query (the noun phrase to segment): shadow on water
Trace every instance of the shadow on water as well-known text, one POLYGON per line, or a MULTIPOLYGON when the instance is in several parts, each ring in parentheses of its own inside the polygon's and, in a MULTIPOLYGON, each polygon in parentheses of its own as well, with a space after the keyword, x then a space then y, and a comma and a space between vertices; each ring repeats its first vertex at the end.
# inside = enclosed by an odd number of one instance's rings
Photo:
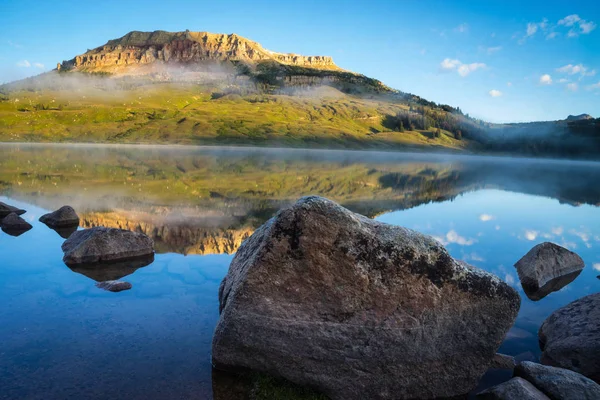
POLYGON ((135 272, 139 269, 150 265, 154 260, 154 255, 151 256, 127 260, 115 262, 105 263, 82 264, 72 265, 67 265, 72 271, 83 275, 97 282, 118 280, 135 272))

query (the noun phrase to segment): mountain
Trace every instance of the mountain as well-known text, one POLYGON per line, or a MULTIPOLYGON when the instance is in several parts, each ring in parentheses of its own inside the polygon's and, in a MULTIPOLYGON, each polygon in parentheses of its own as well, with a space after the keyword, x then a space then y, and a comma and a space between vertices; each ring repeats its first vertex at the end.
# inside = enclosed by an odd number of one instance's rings
POLYGON ((217 34, 206 32, 133 32, 57 64, 57 69, 38 76, 0 86, 0 141, 167 143, 211 145, 250 145, 288 147, 369 148, 510 153, 572 157, 598 157, 600 153, 600 120, 587 115, 569 116, 566 120, 523 124, 491 124, 463 113, 458 107, 432 102, 415 95, 390 88, 380 81, 342 68, 327 56, 306 56, 267 50, 258 43, 234 34, 217 34))
POLYGON ((88 72, 128 72, 124 67, 151 65, 156 62, 169 63, 197 63, 205 61, 231 61, 252 62, 273 61, 286 65, 335 71, 342 71, 339 67, 335 65, 331 57, 323 56, 307 56, 277 53, 265 49, 259 44, 235 34, 217 34, 206 32, 171 32, 161 31, 147 32, 133 31, 118 39, 110 40, 104 45, 77 56, 71 60, 58 64, 57 69, 72 69, 88 72))

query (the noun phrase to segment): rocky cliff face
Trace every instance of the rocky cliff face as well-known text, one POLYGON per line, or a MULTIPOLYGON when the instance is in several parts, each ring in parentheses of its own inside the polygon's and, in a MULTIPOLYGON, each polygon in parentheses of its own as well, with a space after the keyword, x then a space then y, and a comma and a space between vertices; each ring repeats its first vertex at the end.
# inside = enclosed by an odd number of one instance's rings
POLYGON ((125 66, 140 66, 152 64, 156 62, 186 64, 207 61, 241 61, 251 63, 263 61, 273 61, 286 65, 337 71, 341 69, 335 65, 331 57, 323 56, 306 56, 291 54, 276 53, 263 48, 260 44, 234 34, 216 34, 205 32, 167 32, 163 31, 147 32, 134 31, 129 33, 121 38, 109 41, 104 45, 77 56, 73 59, 58 65, 58 69, 73 69, 85 72, 114 72, 125 66))
POLYGON ((155 249, 157 253, 173 252, 181 254, 195 254, 199 255, 216 254, 231 254, 235 253, 244 240, 253 233, 254 229, 250 227, 241 227, 215 226, 199 220, 190 219, 182 220, 170 220, 146 213, 118 211, 111 212, 87 212, 81 214, 81 227, 90 228, 100 226, 123 229, 143 233, 152 238, 155 244, 155 249))

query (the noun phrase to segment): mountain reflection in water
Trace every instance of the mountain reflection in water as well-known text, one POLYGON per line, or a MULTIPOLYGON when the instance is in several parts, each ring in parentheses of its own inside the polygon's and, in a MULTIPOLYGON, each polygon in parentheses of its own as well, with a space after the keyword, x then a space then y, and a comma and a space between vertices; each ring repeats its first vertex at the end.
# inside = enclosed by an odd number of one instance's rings
POLYGON ((50 209, 69 203, 79 211, 82 227, 107 226, 143 232, 154 239, 158 253, 174 252, 182 254, 233 254, 245 239, 280 208, 293 202, 303 195, 318 194, 335 200, 353 211, 372 217, 388 212, 410 208, 431 202, 443 202, 469 191, 493 188, 553 198, 572 205, 600 205, 600 186, 588 184, 596 180, 600 169, 597 163, 573 163, 543 160, 490 158, 420 154, 217 148, 189 148, 110 146, 45 146, 5 145, 0 148, 0 193, 50 209))

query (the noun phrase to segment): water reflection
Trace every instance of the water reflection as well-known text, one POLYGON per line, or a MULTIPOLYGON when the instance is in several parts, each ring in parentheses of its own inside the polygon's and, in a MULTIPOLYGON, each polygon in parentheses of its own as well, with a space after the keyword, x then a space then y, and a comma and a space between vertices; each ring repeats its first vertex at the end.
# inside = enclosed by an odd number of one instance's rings
POLYGON ((537 329, 552 311, 578 298, 600 290, 598 248, 600 241, 600 188, 596 185, 600 164, 383 153, 339 152, 290 150, 0 145, 0 194, 0 200, 28 210, 24 217, 34 228, 21 238, 0 234, 0 252, 4 257, 0 272, 0 340, 3 344, 3 355, 0 359, 0 384, 7 398, 134 398, 157 399, 168 397, 208 399, 226 395, 213 380, 210 356, 212 333, 218 316, 217 289, 236 250, 251 233, 279 209, 304 195, 319 194, 335 200, 356 212, 433 235, 456 257, 499 276, 521 293, 523 301, 517 321, 500 350, 521 360, 538 358, 537 329), (81 227, 108 226, 143 232, 154 239, 157 252, 154 261, 144 266, 130 263, 101 269, 85 268, 69 269, 62 261, 61 245, 68 233, 58 235, 36 220, 40 215, 70 203, 81 217, 81 227), (557 281, 533 302, 522 290, 513 264, 534 245, 549 240, 577 252, 587 265, 571 282, 557 281), (92 286, 89 280, 102 281, 125 278, 135 287, 116 296, 92 286))
POLYGON ((124 277, 132 274, 137 270, 151 264, 154 260, 154 255, 137 258, 136 259, 106 263, 67 265, 72 271, 83 275, 97 282, 119 280, 124 277))
POLYGON ((537 301, 542 299, 551 293, 558 291, 565 287, 576 279, 580 275, 581 271, 579 270, 553 279, 547 282, 547 283, 537 290, 534 290, 526 285, 522 285, 524 291, 528 298, 531 300, 537 301))

